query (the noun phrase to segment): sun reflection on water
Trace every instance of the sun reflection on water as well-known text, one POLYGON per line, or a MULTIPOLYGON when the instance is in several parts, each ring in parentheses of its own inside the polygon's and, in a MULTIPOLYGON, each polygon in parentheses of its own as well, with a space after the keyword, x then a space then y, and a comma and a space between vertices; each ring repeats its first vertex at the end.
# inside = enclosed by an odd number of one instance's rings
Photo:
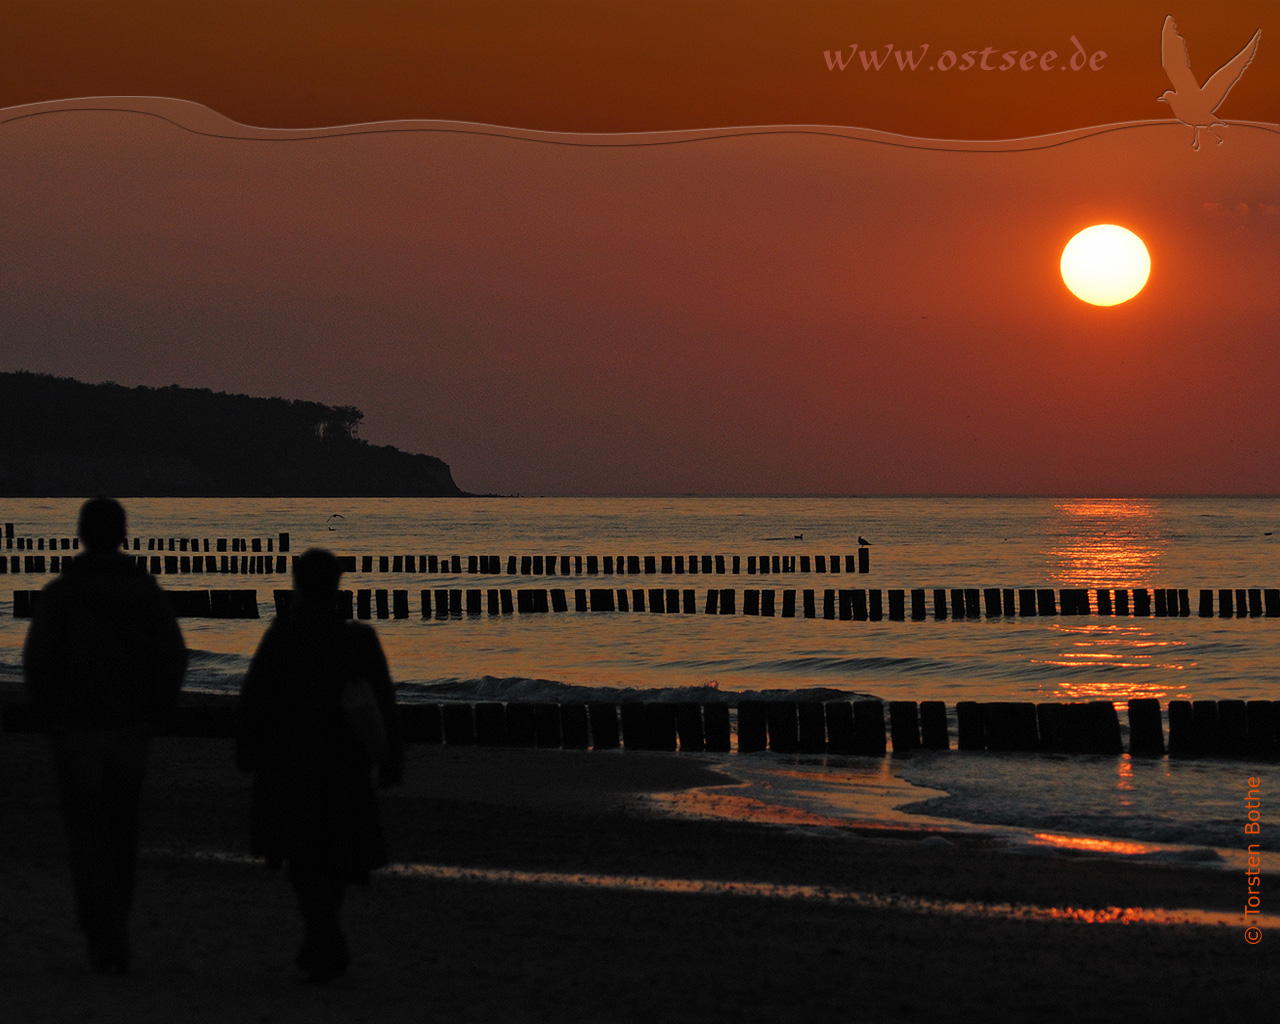
POLYGON ((1197 660, 1188 657, 1188 642, 1181 637, 1162 634, 1158 624, 1104 620, 1081 625, 1056 623, 1051 627, 1056 633, 1052 654, 1028 660, 1035 664, 1090 672, 1089 677, 1059 680, 1048 696, 1054 699, 1073 701, 1083 700, 1153 698, 1164 699, 1181 694, 1186 688, 1178 676, 1197 666, 1197 660), (1121 683, 1111 675, 1115 670, 1143 670, 1143 678, 1135 679, 1127 673, 1121 683))
POLYGON ((1150 582, 1159 569, 1165 544, 1161 537, 1161 524, 1152 506, 1146 502, 1130 499, 1087 499, 1061 502, 1054 506, 1059 518, 1048 554, 1049 577, 1066 587, 1130 587, 1150 582))
POLYGON ((1133 767, 1131 757, 1126 756, 1118 759, 1119 767, 1118 771, 1117 792, 1121 794, 1118 798, 1119 806, 1127 811, 1133 804, 1133 799, 1127 794, 1134 793, 1133 774, 1133 767))

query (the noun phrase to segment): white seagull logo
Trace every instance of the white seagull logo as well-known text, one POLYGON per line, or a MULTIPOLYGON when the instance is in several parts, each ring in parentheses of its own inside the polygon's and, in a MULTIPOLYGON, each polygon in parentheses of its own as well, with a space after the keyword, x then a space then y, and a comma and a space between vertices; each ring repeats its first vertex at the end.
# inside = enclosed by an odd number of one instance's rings
POLYGON ((1251 40, 1234 58, 1213 74, 1202 87, 1191 72, 1186 42, 1178 32, 1172 16, 1167 16, 1162 27, 1162 65, 1174 89, 1165 91, 1157 100, 1168 104, 1176 118, 1194 129, 1192 149, 1200 150, 1200 129, 1208 130, 1221 145, 1223 139, 1212 129, 1225 126, 1225 122, 1215 117, 1215 112, 1255 56, 1262 30, 1256 32, 1251 40))

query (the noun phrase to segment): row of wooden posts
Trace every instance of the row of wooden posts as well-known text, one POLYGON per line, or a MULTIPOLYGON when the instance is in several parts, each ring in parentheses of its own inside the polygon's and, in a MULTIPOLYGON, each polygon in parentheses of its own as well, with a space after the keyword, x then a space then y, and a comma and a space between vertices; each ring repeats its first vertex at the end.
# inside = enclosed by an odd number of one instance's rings
MULTIPOLYGON (((491 575, 528 576, 741 574, 745 570, 746 575, 841 573, 841 556, 806 555, 712 556, 531 556, 502 556, 367 555, 338 557, 343 572, 433 575, 491 575)), ((201 554, 198 540, 171 542, 166 555, 164 545, 135 556, 143 568, 157 575, 216 573, 284 573, 291 569, 291 561, 283 554, 272 556, 273 542, 267 538, 264 555, 261 539, 247 541, 218 539, 211 551, 208 539, 201 554)), ((16 550, 23 553, 0 557, 0 573, 60 573, 63 561, 79 549, 78 540, 62 538, 62 548, 51 538, 46 558, 44 540, 33 543, 20 538, 16 550)), ((865 548, 856 555, 843 555, 845 573, 869 573, 869 557, 865 548)), ((288 552, 288 534, 281 534, 281 552, 288 552)))
MULTIPOLYGON (((405 740, 411 743, 611 750, 719 752, 873 756, 897 755, 952 748, 948 712, 943 701, 859 701, 741 700, 735 712, 727 702, 519 703, 498 702, 402 703, 398 709, 405 740)), ((1167 747, 1160 701, 1152 697, 1128 701, 1129 753, 1135 757, 1216 757, 1274 760, 1280 755, 1280 700, 1170 700, 1167 747)), ((1112 702, 1050 703, 961 701, 954 707, 959 751, 1118 755, 1124 752, 1118 712, 1112 702)), ((168 730, 173 734, 193 736, 233 736, 235 714, 229 703, 178 708, 168 730)), ((28 708, 16 705, 3 709, 3 729, 26 731, 34 726, 28 708)))
MULTIPOLYGON (((243 554, 171 555, 132 555, 140 567, 154 575, 199 574, 245 575, 286 574, 291 570, 290 556, 282 555, 243 554)), ((40 553, 8 556, 0 555, 0 574, 57 574, 62 572, 73 556, 69 554, 45 556, 40 553)))
POLYGON ((732 575, 805 574, 869 573, 870 569, 869 550, 863 547, 856 554, 806 555, 613 555, 510 555, 505 558, 497 555, 439 556, 425 555, 339 556, 344 572, 361 572, 441 574, 549 576, 592 575, 732 575))
MULTIPOLYGON (((281 531, 276 538, 136 538, 125 539, 124 551, 175 552, 273 552, 278 544, 279 553, 290 552, 290 533, 281 531)), ((6 550, 33 552, 53 551, 78 551, 80 545, 77 537, 33 537, 15 536, 14 523, 5 523, 4 546, 6 550)))
MULTIPOLYGON (((780 603, 777 590, 748 588, 742 591, 742 615, 749 616, 860 621, 905 621, 909 608, 912 621, 983 618, 1005 617, 1080 616, 1186 617, 1191 613, 1188 590, 1088 590, 1071 589, 978 589, 934 590, 931 609, 924 590, 866 589, 782 590, 780 603)), ((570 598, 568 589, 440 589, 419 591, 420 617, 440 619, 568 612, 570 598)), ((731 588, 709 588, 702 595, 690 588, 579 589, 572 591, 575 612, 638 612, 687 614, 737 615, 739 593, 731 588)), ((185 617, 259 618, 256 590, 166 590, 177 615, 185 617)), ((1280 617, 1280 589, 1227 589, 1199 591, 1198 617, 1280 617)), ((410 590, 360 589, 339 591, 340 609, 344 616, 361 620, 410 618, 410 590)), ((13 605, 14 618, 31 617, 40 591, 15 590, 13 605)), ((293 591, 277 589, 272 592, 277 615, 289 609, 293 591)))
MULTIPOLYGON (((568 704, 473 703, 406 705, 401 708, 407 740, 428 743, 499 745, 507 744, 578 748, 728 752, 734 748, 729 704, 645 702, 568 704)), ((742 700, 735 714, 738 753, 825 754, 885 756, 890 740, 895 754, 952 748, 945 702, 883 701, 869 699, 833 702, 742 700)), ((1124 752, 1117 710, 1112 702, 1053 703, 960 701, 956 706, 957 749, 971 751, 1118 754, 1124 752)), ((1168 754, 1175 757, 1218 756, 1275 759, 1279 752, 1280 702, 1229 700, 1169 701, 1168 754)), ((1166 751, 1160 701, 1142 697, 1127 702, 1132 756, 1162 756, 1166 751)))
MULTIPOLYGON (((1101 616, 1182 617, 1189 615, 1189 591, 1136 588, 1132 591, 1101 589, 1094 592, 1078 589, 975 589, 933 590, 931 608, 924 589, 870 589, 782 590, 764 589, 747 588, 742 591, 742 613, 749 616, 821 618, 860 621, 905 621, 909 608, 912 621, 983 618, 1005 617, 1072 616, 1096 614, 1101 616)), ((730 615, 737 615, 738 592, 731 588, 711 588, 701 595, 689 588, 610 589, 574 589, 575 612, 643 612, 697 614, 730 615)), ((568 591, 560 589, 438 589, 420 591, 421 617, 445 618, 466 615, 568 612, 568 591)), ((1280 617, 1280 589, 1222 589, 1216 592, 1217 614, 1221 617, 1280 617)), ((389 614, 386 591, 357 590, 355 618, 409 618, 409 590, 392 590, 389 614)), ((1211 618, 1215 613, 1215 591, 1206 589, 1199 592, 1198 616, 1211 618)), ((275 591, 277 610, 287 606, 287 591, 275 591)), ((349 591, 343 591, 343 602, 350 618, 349 591)))
MULTIPOLYGON (((189 618, 256 619, 260 617, 256 589, 233 590, 164 591, 176 616, 189 618)), ((33 590, 15 590, 13 594, 13 618, 18 619, 32 618, 38 606, 41 592, 33 590)))

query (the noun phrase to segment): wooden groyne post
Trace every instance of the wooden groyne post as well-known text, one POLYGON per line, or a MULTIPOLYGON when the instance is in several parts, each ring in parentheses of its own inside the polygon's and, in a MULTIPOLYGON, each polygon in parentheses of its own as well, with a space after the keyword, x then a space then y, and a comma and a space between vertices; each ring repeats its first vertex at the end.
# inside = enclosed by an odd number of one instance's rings
MULTIPOLYGON (((402 724, 408 742, 495 746, 562 747, 570 749, 730 752, 733 748, 732 712, 728 703, 640 701, 575 703, 478 701, 399 705, 402 724)), ((885 704, 873 699, 828 701, 743 699, 737 709, 737 750, 741 755, 768 751, 779 756, 823 755, 884 757, 890 737, 894 756, 950 749, 946 708, 942 701, 889 701, 889 737, 886 733, 885 704)), ((1118 756, 1123 750, 1115 705, 1106 701, 1051 703, 960 701, 956 706, 960 750, 1118 756)), ((1280 760, 1280 701, 1232 700, 1174 700, 1169 703, 1169 757, 1174 758, 1218 757, 1270 761, 1280 760)), ((1159 757, 1163 749, 1159 701, 1135 698, 1129 702, 1130 756, 1159 757)), ((181 711, 179 735, 231 735, 230 702, 214 707, 192 706, 181 711)), ((25 702, 0 707, 0 729, 31 732, 36 724, 25 702)))

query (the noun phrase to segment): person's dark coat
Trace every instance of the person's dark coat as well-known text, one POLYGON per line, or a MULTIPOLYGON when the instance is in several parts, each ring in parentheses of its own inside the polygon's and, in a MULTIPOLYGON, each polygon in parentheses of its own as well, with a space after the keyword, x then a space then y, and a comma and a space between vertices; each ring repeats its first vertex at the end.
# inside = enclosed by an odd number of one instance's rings
POLYGON ((402 749, 389 670, 375 631, 367 625, 345 621, 335 614, 296 611, 273 622, 262 639, 243 684, 238 709, 238 766, 254 773, 251 815, 251 851, 275 864, 285 861, 324 865, 344 881, 365 881, 369 871, 388 862, 371 776, 371 763, 346 724, 341 702, 344 684, 361 677, 371 682, 390 739, 391 759, 382 769, 383 781, 398 782, 402 761, 402 749))
POLYGON ((46 730, 123 729, 155 730, 172 709, 180 690, 188 656, 177 621, 156 581, 131 558, 117 551, 88 551, 72 559, 59 577, 44 586, 24 644, 24 671, 30 703, 39 725, 46 730))

